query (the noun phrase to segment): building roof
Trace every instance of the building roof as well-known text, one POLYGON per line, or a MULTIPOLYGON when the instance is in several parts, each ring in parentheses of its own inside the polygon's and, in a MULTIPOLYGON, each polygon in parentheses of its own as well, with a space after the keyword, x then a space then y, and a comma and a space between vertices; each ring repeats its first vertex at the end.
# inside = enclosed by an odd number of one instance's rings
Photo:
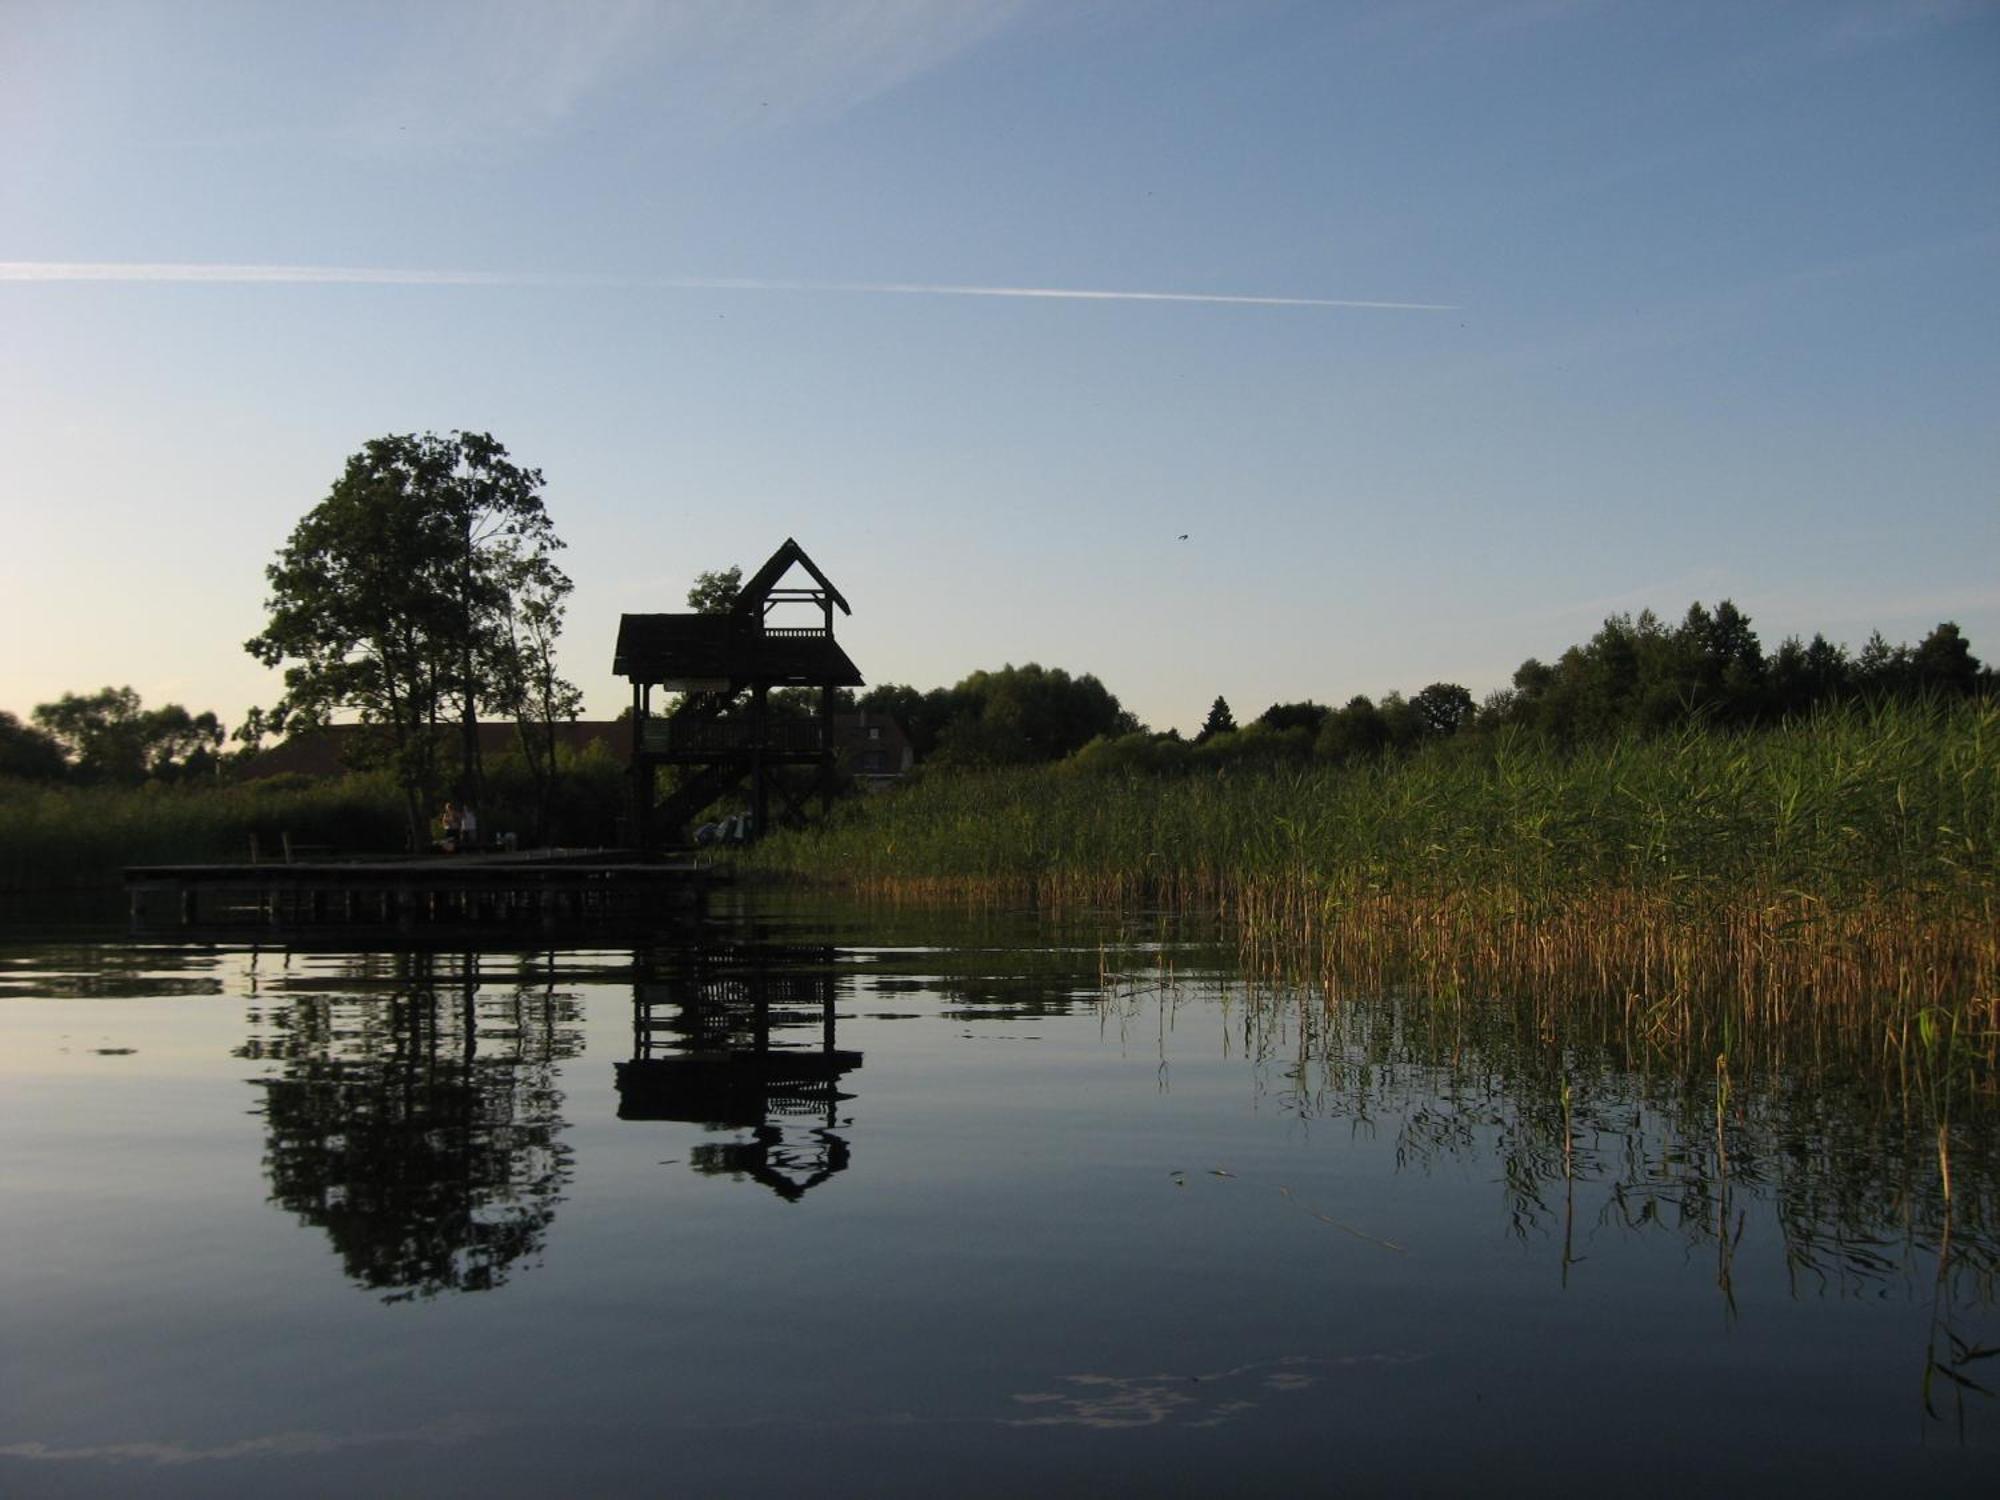
MULTIPOLYGON (((284 774, 298 774, 317 777, 339 776, 349 769, 347 754, 369 727, 356 724, 340 724, 295 735, 255 755, 239 773, 244 780, 258 780, 284 774)), ((555 727, 557 746, 579 754, 595 743, 604 743, 610 752, 622 759, 631 739, 629 725, 619 721, 578 721, 558 723, 555 727)), ((482 721, 477 728, 482 758, 496 758, 518 749, 517 727, 510 721, 482 721)), ((459 731, 456 725, 441 725, 440 733, 455 736, 459 731)))
POLYGON ((840 592, 810 558, 796 540, 788 537, 751 578, 739 586, 734 610, 739 614, 760 614, 768 597, 785 574, 794 565, 803 566, 828 597, 845 614, 851 615, 851 608, 840 592))
POLYGON ((865 681, 856 666, 829 633, 821 630, 766 632, 759 621, 735 615, 682 614, 622 615, 612 671, 634 682, 712 681, 738 688, 760 681, 773 685, 859 687, 865 681))
POLYGON ((613 672, 631 681, 649 683, 713 683, 734 690, 759 682, 770 685, 859 687, 865 682, 856 666, 835 641, 828 626, 793 628, 766 626, 765 615, 774 595, 782 594, 786 603, 804 602, 806 598, 824 606, 830 622, 832 605, 851 615, 851 609, 844 597, 797 543, 789 537, 750 579, 741 584, 728 613, 623 614, 614 653, 613 672), (810 591, 782 591, 777 586, 794 565, 805 569, 820 588, 810 591))
POLYGON ((732 677, 732 667, 744 652, 742 642, 752 634, 735 616, 722 614, 622 614, 614 655, 613 672, 633 680, 657 681, 665 677, 719 679, 732 677))

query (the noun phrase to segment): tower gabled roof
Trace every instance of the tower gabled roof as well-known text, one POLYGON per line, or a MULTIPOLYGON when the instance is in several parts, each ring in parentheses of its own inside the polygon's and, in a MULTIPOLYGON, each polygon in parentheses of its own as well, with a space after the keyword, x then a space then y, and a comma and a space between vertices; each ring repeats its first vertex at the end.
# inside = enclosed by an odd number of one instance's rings
POLYGON ((819 632, 767 636, 741 616, 685 614, 622 615, 613 661, 613 673, 633 681, 656 683, 679 679, 727 680, 733 690, 759 680, 769 685, 862 686, 866 680, 832 636, 819 632))
POLYGON ((768 597, 785 573, 795 564, 804 567, 828 597, 845 614, 851 615, 852 610, 838 589, 817 566, 794 539, 788 537, 754 575, 739 587, 732 612, 739 614, 760 611, 768 597))

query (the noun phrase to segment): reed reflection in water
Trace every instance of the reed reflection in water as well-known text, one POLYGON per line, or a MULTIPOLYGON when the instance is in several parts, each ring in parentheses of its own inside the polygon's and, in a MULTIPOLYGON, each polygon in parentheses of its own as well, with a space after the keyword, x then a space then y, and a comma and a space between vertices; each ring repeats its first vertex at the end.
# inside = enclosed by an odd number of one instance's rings
POLYGON ((1601 996, 1348 977, 1338 987, 1242 974, 1235 948, 1181 922, 801 909, 620 947, 487 954, 43 946, 0 967, 0 1108, 18 1192, 1 1269, 12 1336, 0 1372, 18 1412, 0 1439, 0 1490, 27 1493, 606 1492, 659 1481, 663 1443, 691 1493, 793 1493, 804 1453, 842 1488, 919 1495, 939 1472, 970 1474, 966 1493, 1226 1492, 1247 1470, 1310 1489, 1332 1464, 1362 1493, 1540 1485, 1559 1462, 1573 1491, 1610 1468, 1686 1480, 1805 1465, 1835 1490, 1940 1492, 1987 1469, 2000 1438, 1996 1111, 1896 1044, 1865 1051, 1832 1032, 1781 1047, 1716 1024, 1670 1029, 1601 996))
MULTIPOLYGON (((1490 1173, 1512 1238, 1549 1245, 1562 1286, 1636 1237, 1664 1236, 1711 1260, 1718 1304, 1736 1320, 1738 1262, 1776 1250, 1793 1298, 1927 1297, 1932 1311, 1921 1386, 1925 1415, 1962 1430, 1970 1402, 1994 1403, 2000 1372, 2000 1329, 1993 1326, 2000 1259, 2000 1111, 1988 1092, 1952 1079, 1949 1060, 1913 1061, 1891 1036, 1873 1051, 1789 1048, 1767 1035, 1738 1062, 1726 1050, 1704 1059, 1684 1031, 1665 1032, 1625 1007, 1584 1004, 1574 993, 1536 999, 1444 997, 1399 987, 1373 992, 1266 978, 1220 994, 1259 1099, 1300 1120, 1391 1132, 1398 1171, 1490 1173)), ((1104 958, 1102 1014, 1124 1032, 1159 1037, 1161 1088, 1171 1087, 1169 1035, 1219 1000, 1111 952, 1104 958)), ((1406 1247, 1304 1202, 1290 1184, 1275 1190, 1327 1225, 1397 1252, 1406 1247)))

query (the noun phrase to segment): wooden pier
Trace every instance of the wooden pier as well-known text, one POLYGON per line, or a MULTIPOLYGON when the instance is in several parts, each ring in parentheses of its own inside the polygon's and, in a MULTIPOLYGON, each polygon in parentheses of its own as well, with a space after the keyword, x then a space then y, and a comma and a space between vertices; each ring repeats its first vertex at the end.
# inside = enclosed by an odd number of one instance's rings
POLYGON ((652 857, 625 850, 538 850, 366 859, 129 867, 124 874, 134 929, 365 929, 409 932, 447 928, 497 931, 639 921, 699 913, 711 885, 728 881, 728 869, 694 856, 652 857))

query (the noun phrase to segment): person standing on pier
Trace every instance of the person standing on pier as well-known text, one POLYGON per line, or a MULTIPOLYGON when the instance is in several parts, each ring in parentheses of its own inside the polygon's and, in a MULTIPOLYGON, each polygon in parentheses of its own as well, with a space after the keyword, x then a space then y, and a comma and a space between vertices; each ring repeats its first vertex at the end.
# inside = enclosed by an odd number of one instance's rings
POLYGON ((437 848, 443 853, 455 853, 458 848, 461 826, 461 815, 455 804, 449 800, 445 802, 440 818, 441 836, 437 848))
POLYGON ((458 847, 461 852, 476 852, 478 845, 478 821, 474 805, 469 799, 459 811, 458 836, 458 847))

